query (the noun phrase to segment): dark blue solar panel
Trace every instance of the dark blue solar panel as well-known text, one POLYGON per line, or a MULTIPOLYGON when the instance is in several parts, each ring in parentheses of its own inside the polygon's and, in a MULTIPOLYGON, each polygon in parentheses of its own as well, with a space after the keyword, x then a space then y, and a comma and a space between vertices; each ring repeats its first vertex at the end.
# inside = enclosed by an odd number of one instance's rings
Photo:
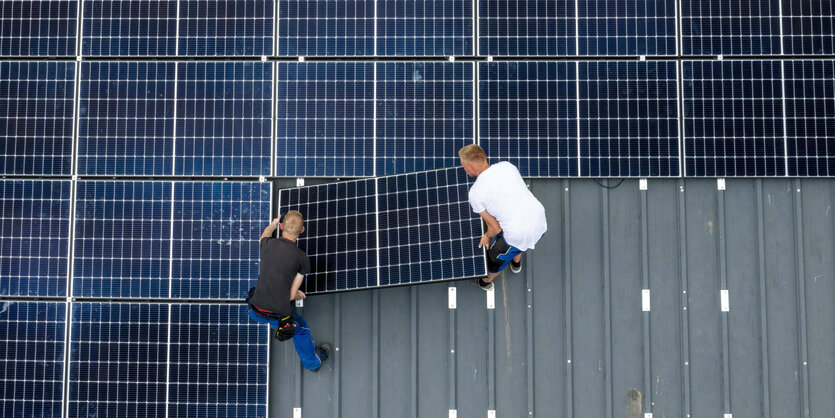
POLYGON ((278 0, 277 45, 277 56, 370 56, 374 54, 375 19, 374 0, 278 0))
POLYGON ((472 212, 468 202, 469 179, 462 168, 447 169, 380 178, 378 186, 379 218, 380 286, 482 276, 487 275, 483 250, 477 247, 482 231, 480 217, 472 212))
POLYGON ((81 68, 81 90, 80 97, 77 171, 79 175, 168 175, 172 174, 175 95, 175 63, 129 62, 83 62, 81 68))
POLYGON ((169 305, 134 303, 73 303, 70 348, 69 383, 69 417, 106 416, 165 416, 169 320, 169 305))
POLYGON ((835 75, 835 62, 831 60, 784 61, 786 125, 788 176, 835 176, 835 75))
POLYGON ((479 20, 479 55, 496 56, 540 56, 577 55, 576 20, 575 0, 510 0, 506 1, 478 0, 479 20))
POLYGON ((761 55, 781 53, 780 38, 780 0, 706 0, 702 1, 688 0, 681 3, 683 55, 761 55))
POLYGON ((219 0, 179 0, 179 25, 179 55, 218 56, 262 56, 273 55, 273 23, 274 17, 273 0, 253 0, 241 1, 219 0))
POLYGON ((473 106, 473 64, 461 62, 451 63, 377 63, 376 175, 388 175, 454 166, 458 164, 457 150, 473 141, 473 106))
POLYGON ((0 415, 7 417, 27 417, 62 416, 64 354, 65 346, 64 342, 66 311, 66 303, 36 302, 19 302, 7 301, 0 306, 0 376, 0 415))
POLYGON ((377 54, 405 56, 473 55, 473 0, 426 0, 422 1, 406 0, 387 0, 377 3, 377 54))
POLYGON ((168 405, 168 416, 211 417, 265 417, 267 406, 267 378, 268 334, 265 326, 259 325, 248 318, 246 305, 171 305, 171 314, 168 405))
POLYGON ((220 298, 239 299, 245 296, 249 288, 255 285, 259 270, 259 252, 258 239, 263 229, 270 221, 271 183, 233 182, 176 182, 174 186, 173 250, 172 259, 172 297, 193 299, 202 298, 220 298))
POLYGON ((0 296, 65 296, 69 261, 70 215, 70 181, 19 180, 1 180, 0 186, 0 249, 0 296))
POLYGON ((317 293, 482 276, 487 274, 482 250, 476 247, 482 233, 480 218, 471 212, 468 202, 468 179, 462 168, 451 168, 439 170, 282 190, 279 200, 281 214, 291 209, 299 210, 305 218, 306 230, 299 238, 299 247, 310 256, 313 273, 307 276, 304 286, 305 292, 317 293))
POLYGON ((82 37, 81 51, 84 56, 172 56, 177 54, 177 0, 83 0, 82 37))
POLYGON ((278 210, 284 215, 289 210, 299 210, 305 219, 305 230, 298 242, 299 247, 307 253, 311 261, 312 273, 307 276, 303 290, 312 293, 339 290, 373 287, 378 285, 377 266, 376 214, 377 209, 375 179, 363 180, 281 190, 278 210))
POLYGON ((813 0, 809 1, 791 0, 782 0, 782 16, 783 54, 835 54, 835 3, 830 0, 813 0))
POLYGON ((176 160, 175 175, 260 176, 270 175, 272 107, 272 64, 264 62, 238 63, 179 63, 177 71, 176 160))
POLYGON ((55 175, 69 175, 71 170, 75 75, 75 64, 70 62, 1 62, 0 70, 0 145, 0 174, 55 175))
POLYGON ((676 30, 675 26, 676 12, 676 0, 646 0, 642 1, 626 0, 587 0, 578 2, 578 33, 579 55, 676 55, 676 30))
POLYGON ((492 161, 505 160, 514 164, 524 177, 553 177, 576 176, 578 172, 577 109, 577 81, 576 64, 568 62, 494 62, 479 64, 479 143, 492 161))
POLYGON ((277 63, 277 111, 276 144, 277 148, 276 175, 301 177, 322 176, 334 177, 343 176, 373 176, 374 148, 374 63, 277 63))
POLYGON ((170 243, 172 212, 172 184, 167 182, 84 181, 77 182, 73 270, 73 295, 87 297, 134 297, 157 298, 169 296, 170 243))
POLYGON ((786 172, 784 142, 782 76, 780 61, 688 61, 683 63, 684 99, 684 163, 686 176, 783 176, 786 172))
POLYGON ((634 62, 579 62, 580 176, 624 177, 679 176, 678 96, 676 63, 671 61, 634 62))
POLYGON ((76 56, 77 13, 79 1, 73 0, 25 1, 5 0, 0 3, 0 56, 76 56))

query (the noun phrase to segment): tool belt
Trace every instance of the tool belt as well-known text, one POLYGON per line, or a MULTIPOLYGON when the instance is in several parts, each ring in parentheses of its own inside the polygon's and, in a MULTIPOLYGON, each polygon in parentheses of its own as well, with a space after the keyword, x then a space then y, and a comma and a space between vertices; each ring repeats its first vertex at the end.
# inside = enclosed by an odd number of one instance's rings
POLYGON ((278 320, 278 328, 275 333, 274 337, 280 341, 284 341, 291 338, 295 335, 296 327, 295 323, 292 319, 292 315, 282 315, 270 312, 263 311, 251 303, 250 301, 254 293, 255 288, 254 287, 249 290, 246 301, 249 306, 254 312, 271 320, 278 320))

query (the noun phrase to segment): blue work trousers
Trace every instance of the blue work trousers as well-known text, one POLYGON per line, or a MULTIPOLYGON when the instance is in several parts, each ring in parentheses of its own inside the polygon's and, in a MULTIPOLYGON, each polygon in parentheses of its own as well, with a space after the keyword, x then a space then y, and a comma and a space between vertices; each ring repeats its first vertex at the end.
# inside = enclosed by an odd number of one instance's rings
MULTIPOLYGON (((307 323, 303 317, 295 312, 292 312, 292 318, 296 326, 296 330, 293 338, 294 346, 303 366, 309 370, 314 370, 319 368, 323 364, 316 353, 316 348, 313 340, 310 334, 310 330, 307 323)), ((250 309, 249 316, 258 323, 264 323, 269 324, 272 329, 277 330, 279 323, 278 319, 272 319, 261 315, 250 309)))

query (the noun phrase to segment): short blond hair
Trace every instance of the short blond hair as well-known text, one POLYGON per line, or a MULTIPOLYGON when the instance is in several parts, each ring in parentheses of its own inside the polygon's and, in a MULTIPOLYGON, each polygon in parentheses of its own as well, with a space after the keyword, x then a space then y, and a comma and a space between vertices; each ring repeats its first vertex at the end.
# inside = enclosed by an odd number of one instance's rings
POLYGON ((459 157, 463 160, 471 162, 476 161, 486 161, 487 157, 485 152, 479 145, 475 144, 470 144, 461 148, 458 152, 459 157))
POLYGON ((295 210, 291 210, 284 215, 283 224, 283 231, 292 236, 297 236, 301 233, 303 226, 303 218, 300 212, 295 210))

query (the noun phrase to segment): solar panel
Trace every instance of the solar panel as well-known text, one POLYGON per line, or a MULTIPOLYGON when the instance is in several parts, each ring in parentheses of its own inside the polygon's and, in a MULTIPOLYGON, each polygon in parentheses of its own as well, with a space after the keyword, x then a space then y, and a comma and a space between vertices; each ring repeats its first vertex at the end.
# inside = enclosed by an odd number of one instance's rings
POLYGON ((485 56, 560 56, 577 54, 577 41, 576 0, 512 0, 504 1, 478 0, 479 20, 478 24, 479 40, 479 54, 485 56))
POLYGON ((0 415, 9 417, 30 416, 62 416, 62 410, 66 307, 66 303, 44 302, 4 301, 0 307, 0 358, 0 415))
POLYGON ((175 103, 175 62, 83 62, 81 66, 81 83, 79 119, 77 170, 79 175, 168 175, 172 174, 175 103))
POLYGON ((174 182, 174 204, 171 297, 192 299, 203 298, 239 299, 245 297, 248 289, 254 285, 258 276, 260 255, 258 241, 261 231, 270 222, 271 183, 235 182, 174 182))
POLYGON ((708 0, 704 1, 682 1, 681 6, 683 55, 764 55, 781 53, 780 36, 780 0, 750 0, 746 1, 728 0, 708 0))
POLYGON ((161 298, 168 297, 170 289, 170 262, 172 218, 172 184, 167 182, 87 181, 77 182, 73 268, 73 295, 81 297, 128 297, 161 298))
POLYGON ((178 0, 84 0, 83 5, 81 52, 86 56, 173 56, 177 54, 177 48, 178 0))
POLYGON ((70 181, 18 180, 1 180, 0 185, 0 275, 0 296, 29 296, 33 297, 54 296, 65 296, 69 261, 70 215, 70 181))
POLYGON ((262 56, 273 55, 273 19, 274 15, 273 0, 251 0, 245 1, 223 0, 179 0, 179 13, 177 17, 179 25, 179 55, 200 56, 262 56))
POLYGON ((604 55, 676 55, 676 7, 675 0, 621 1, 594 0, 596 1, 577 1, 579 55, 599 56, 604 55))
POLYGON ((322 176, 373 176, 374 150, 374 68, 372 63, 312 63, 277 63, 277 78, 276 175, 301 177, 322 176))
POLYGON ((277 25, 277 56, 374 56, 375 34, 375 0, 278 0, 277 5, 278 20, 277 25))
POLYGON ((473 11, 472 0, 427 0, 423 1, 403 0, 389 0, 377 3, 377 55, 415 56, 456 56, 473 54, 473 11))
POLYGON ((171 305, 168 387, 168 416, 222 416, 265 417, 267 413, 267 382, 268 334, 265 326, 260 325, 248 318, 246 305, 189 304, 185 305, 171 305))
POLYGON ((306 231, 299 237, 298 246, 310 256, 313 273, 307 276, 303 289, 308 294, 482 276, 486 274, 483 252, 476 247, 481 233, 480 218, 471 212, 468 202, 468 178, 461 168, 446 169, 283 190, 279 192, 279 211, 283 214, 290 210, 299 210, 305 218, 306 231))
POLYGON ((175 174, 195 176, 263 176, 270 175, 272 131, 272 64, 264 62, 235 63, 229 62, 197 63, 179 63, 177 70, 177 98, 175 166, 175 174))
POLYGON ((580 176, 626 177, 679 176, 677 71, 675 62, 669 61, 635 62, 580 62, 579 69, 580 176))
POLYGON ((18 57, 33 56, 76 56, 76 46, 77 9, 79 2, 75 0, 23 1, 3 0, 0 5, 0 56, 14 56, 18 57))
POLYGON ((788 176, 835 176, 835 111, 835 61, 829 60, 784 61, 786 125, 788 176))
POLYGON ((684 163, 686 176, 781 176, 786 174, 783 123, 783 89, 781 65, 779 61, 687 61, 683 63, 684 78, 684 163))
POLYGON ((485 150, 489 158, 496 160, 511 161, 525 177, 553 177, 576 176, 578 172, 577 81, 576 63, 568 62, 490 62, 479 64, 479 143, 485 150))
POLYGON ((73 303, 70 339, 69 390, 68 397, 69 417, 98 416, 166 416, 166 384, 168 379, 169 333, 169 305, 135 303, 73 303))
POLYGON ((782 25, 783 53, 788 54, 806 54, 810 55, 831 54, 835 53, 835 6, 832 1, 823 0, 813 1, 782 0, 782 25))
POLYGON ((74 86, 75 82, 75 64, 67 62, 0 62, 0 138, 3 144, 0 149, 0 174, 45 175, 69 175, 71 170, 74 86))
POLYGON ((388 175, 454 166, 458 164, 457 150, 473 141, 473 64, 464 62, 446 63, 428 63, 377 63, 376 175, 388 175))

